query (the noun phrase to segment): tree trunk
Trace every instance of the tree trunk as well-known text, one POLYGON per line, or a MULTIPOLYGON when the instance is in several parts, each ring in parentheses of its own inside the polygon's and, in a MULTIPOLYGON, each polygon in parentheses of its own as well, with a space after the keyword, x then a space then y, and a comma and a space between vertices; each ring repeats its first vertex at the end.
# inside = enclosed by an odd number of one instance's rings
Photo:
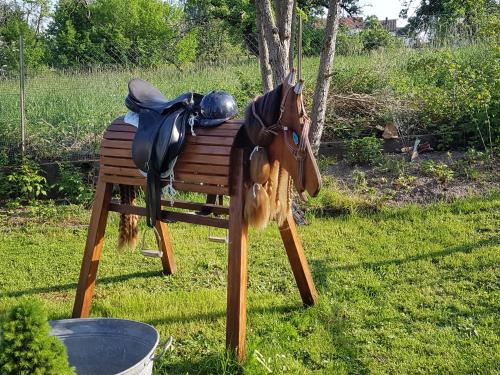
MULTIPOLYGON (((258 39, 259 63, 263 89, 263 93, 266 93, 272 90, 273 86, 272 75, 271 68, 269 64, 269 52, 267 42, 265 38, 265 34, 261 20, 262 20, 262 16, 260 12, 260 8, 256 5, 256 27, 258 39)), ((257 3, 260 0, 256 0, 257 3)))
POLYGON ((270 0, 256 0, 257 15, 260 15, 260 22, 264 31, 264 37, 267 43, 269 54, 269 62, 272 73, 273 85, 277 86, 283 82, 289 71, 288 56, 290 43, 291 19, 293 7, 293 1, 285 0, 275 0, 277 19, 278 23, 276 23, 273 17, 273 13, 270 0))
POLYGON ((333 65, 338 27, 340 14, 340 0, 330 0, 322 49, 320 57, 320 63, 314 95, 311 117, 311 127, 310 140, 313 151, 316 155, 319 149, 325 121, 325 115, 333 65))

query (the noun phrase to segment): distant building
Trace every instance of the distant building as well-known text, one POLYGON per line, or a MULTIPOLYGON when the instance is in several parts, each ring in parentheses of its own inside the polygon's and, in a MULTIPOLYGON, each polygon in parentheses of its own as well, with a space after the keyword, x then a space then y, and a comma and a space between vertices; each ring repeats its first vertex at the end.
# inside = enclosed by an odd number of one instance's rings
POLYGON ((383 28, 394 35, 396 35, 396 34, 398 30, 397 24, 397 20, 395 19, 388 19, 386 16, 386 19, 381 21, 380 22, 383 28))
POLYGON ((354 33, 358 32, 362 30, 364 26, 364 21, 362 17, 342 17, 339 21, 340 25, 347 27, 350 31, 354 33))
MULTIPOLYGON (((339 22, 341 26, 342 25, 346 27, 353 33, 359 32, 363 29, 365 25, 362 17, 342 17, 339 22)), ((380 23, 383 28, 392 34, 396 35, 399 29, 397 26, 397 19, 390 19, 386 18, 385 20, 381 20, 380 23)))

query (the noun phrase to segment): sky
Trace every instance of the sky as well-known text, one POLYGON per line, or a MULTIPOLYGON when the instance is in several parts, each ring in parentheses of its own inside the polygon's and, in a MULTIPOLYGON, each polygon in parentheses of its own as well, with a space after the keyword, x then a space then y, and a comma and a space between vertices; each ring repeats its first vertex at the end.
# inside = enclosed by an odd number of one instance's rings
MULTIPOLYGON (((381 20, 386 18, 393 19, 398 19, 398 26, 404 26, 407 22, 404 20, 399 18, 399 14, 402 8, 402 0, 360 0, 359 3, 361 7, 363 16, 366 17, 366 16, 375 15, 381 20)), ((411 16, 415 8, 416 1, 412 1, 413 5, 410 9, 409 15, 411 16)))

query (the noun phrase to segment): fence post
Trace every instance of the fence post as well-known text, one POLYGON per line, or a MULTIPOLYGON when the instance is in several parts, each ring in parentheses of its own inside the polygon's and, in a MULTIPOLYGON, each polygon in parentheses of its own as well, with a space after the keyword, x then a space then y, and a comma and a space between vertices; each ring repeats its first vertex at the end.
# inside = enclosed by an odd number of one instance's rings
POLYGON ((24 50, 24 46, 22 34, 19 38, 19 58, 20 80, 20 113, 21 135, 21 151, 23 158, 26 150, 26 144, 25 146, 26 138, 26 128, 25 105, 25 83, 24 50))

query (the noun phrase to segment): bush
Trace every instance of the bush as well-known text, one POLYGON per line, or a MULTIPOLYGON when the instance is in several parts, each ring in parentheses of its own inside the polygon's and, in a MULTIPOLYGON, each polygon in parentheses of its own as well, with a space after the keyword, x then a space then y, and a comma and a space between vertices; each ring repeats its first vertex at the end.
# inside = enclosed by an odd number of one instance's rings
POLYGON ((79 169, 69 165, 59 164, 59 177, 57 182, 50 188, 59 196, 66 199, 71 203, 84 204, 93 200, 93 191, 84 183, 79 169))
POLYGON ((261 95, 262 91, 261 81, 253 74, 249 75, 245 75, 243 71, 239 70, 235 72, 239 85, 239 89, 232 92, 233 95, 237 101, 238 105, 242 104, 240 108, 243 113, 245 106, 255 98, 255 96, 261 95))
POLYGON ((2 17, 4 19, 0 21, 0 76, 10 73, 18 73, 19 69, 19 38, 22 34, 24 45, 24 60, 25 66, 30 72, 42 70, 45 58, 45 42, 35 31, 31 29, 20 13, 12 9, 9 10, 9 4, 4 6, 2 17))
POLYGON ((402 44, 399 38, 395 37, 386 30, 383 27, 379 21, 376 16, 370 16, 365 20, 365 24, 364 28, 360 33, 361 38, 364 50, 370 51, 385 47, 394 47, 402 44))
POLYGON ((213 65, 224 62, 230 62, 242 56, 243 52, 240 45, 233 42, 225 24, 222 20, 211 19, 204 27, 201 27, 198 33, 197 46, 197 60, 205 65, 206 64, 213 65))
POLYGON ((325 30, 323 28, 319 28, 312 23, 306 23, 306 24, 303 30, 303 39, 302 37, 303 45, 303 54, 306 56, 319 56, 321 52, 321 47, 323 44, 323 39, 325 34, 325 30))
POLYGON ((189 49, 196 48, 195 41, 196 37, 188 33, 184 35, 182 27, 183 14, 180 7, 157 0, 132 0, 126 1, 102 0, 87 2, 65 0, 57 2, 51 22, 48 26, 46 34, 50 42, 48 46, 48 64, 63 68, 102 65, 158 66, 168 62, 178 64, 194 59, 194 54, 189 54, 189 49))
POLYGON ((339 28, 336 41, 336 54, 341 55, 347 56, 352 55, 359 55, 363 50, 363 45, 362 40, 359 33, 352 33, 345 25, 340 25, 339 28))
POLYGON ((0 176, 0 199, 4 200, 9 199, 13 199, 21 202, 32 201, 41 196, 45 196, 47 187, 45 177, 41 176, 39 168, 34 162, 28 159, 24 159, 19 165, 14 167, 9 173, 3 173, 0 176))
POLYGON ((448 149, 452 147, 470 147, 491 148, 500 142, 500 125, 499 120, 500 92, 495 84, 500 73, 500 67, 497 62, 498 52, 493 45, 474 45, 451 49, 434 49, 422 50, 412 55, 407 61, 405 70, 401 74, 395 75, 392 83, 401 98, 409 101, 418 121, 426 131, 435 135, 438 139, 441 149, 448 149))
POLYGON ((13 308, 8 315, 6 321, 2 323, 0 335, 0 374, 5 375, 29 375, 33 374, 48 375, 68 375, 75 373, 69 366, 65 347, 57 338, 49 336, 49 326, 46 312, 40 302, 32 301, 26 301, 13 308))
POLYGON ((346 158, 350 163, 357 164, 367 164, 372 165, 378 162, 382 157, 383 144, 383 140, 370 136, 352 140, 347 142, 346 158))

